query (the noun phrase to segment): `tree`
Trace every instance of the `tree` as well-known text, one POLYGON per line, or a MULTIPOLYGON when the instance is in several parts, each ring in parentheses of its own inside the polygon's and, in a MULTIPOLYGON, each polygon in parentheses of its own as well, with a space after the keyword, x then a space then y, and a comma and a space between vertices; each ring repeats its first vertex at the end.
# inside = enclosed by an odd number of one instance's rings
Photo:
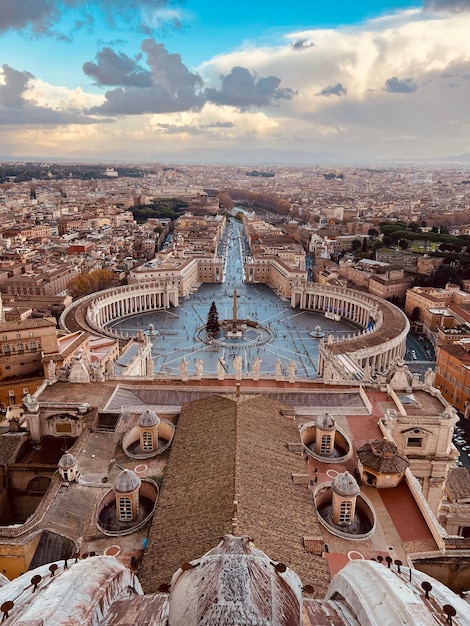
POLYGON ((220 325, 218 317, 218 312, 214 301, 213 300, 208 313, 206 327, 206 331, 208 335, 213 336, 217 336, 220 331, 220 325))
POLYGON ((375 228, 370 228, 368 231, 368 235, 373 239, 375 239, 377 236, 378 238, 379 233, 375 228))
POLYGON ((362 247, 362 243, 361 240, 357 239, 354 239, 351 243, 351 248, 354 252, 362 247))
POLYGON ((70 280, 67 285, 67 289, 74 299, 108 288, 115 284, 115 275, 110 270, 94 270, 88 273, 81 273, 70 280))

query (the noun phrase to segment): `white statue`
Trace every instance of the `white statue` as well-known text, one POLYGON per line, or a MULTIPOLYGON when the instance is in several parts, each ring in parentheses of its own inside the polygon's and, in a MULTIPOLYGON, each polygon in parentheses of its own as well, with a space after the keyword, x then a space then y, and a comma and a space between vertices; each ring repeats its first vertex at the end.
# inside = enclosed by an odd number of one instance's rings
POLYGON ((200 358, 196 360, 195 367, 196 380, 201 380, 204 364, 203 360, 200 358))
POLYGON ((241 380, 242 363, 242 359, 240 355, 236 355, 233 360, 235 375, 235 379, 237 380, 241 380))
POLYGON ((288 379, 289 383, 294 383, 297 369, 297 364, 293 360, 289 362, 288 367, 288 379))
POLYGON ((109 357, 106 362, 106 373, 108 377, 114 376, 114 363, 112 358, 110 357, 109 357))
POLYGON ((259 380, 260 370, 261 359, 260 358, 256 358, 253 362, 252 369, 252 376, 253 380, 259 380))
POLYGON ((279 381, 281 381, 285 378, 283 378, 282 369, 282 363, 281 359, 279 359, 276 361, 275 368, 275 379, 279 381))
POLYGON ((187 381, 188 379, 188 365, 187 361, 185 357, 184 356, 182 360, 181 360, 179 368, 180 368, 180 373, 182 381, 187 381))
POLYGON ((424 382, 426 387, 433 387, 435 380, 435 372, 429 367, 426 371, 424 377, 424 382))
POLYGON ((153 360, 150 354, 147 355, 146 364, 146 376, 153 376, 154 374, 154 365, 153 360))
POLYGON ((53 380, 55 379, 56 367, 55 361, 52 359, 51 359, 48 364, 47 372, 48 374, 48 378, 49 380, 53 380))

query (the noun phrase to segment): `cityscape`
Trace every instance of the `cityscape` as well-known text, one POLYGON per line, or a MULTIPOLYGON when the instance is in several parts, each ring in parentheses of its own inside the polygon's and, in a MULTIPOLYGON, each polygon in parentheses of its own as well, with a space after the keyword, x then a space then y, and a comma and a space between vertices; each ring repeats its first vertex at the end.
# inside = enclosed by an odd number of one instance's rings
MULTIPOLYGON (((200 618, 200 610, 164 591, 181 563, 219 553, 214 536, 225 538, 227 552, 240 552, 231 542, 255 535, 255 549, 289 567, 307 588, 297 615, 324 615, 323 600, 351 567, 367 562, 400 563, 403 579, 447 585, 448 602, 463 624, 469 576, 470 427, 468 422, 470 330, 470 290, 467 176, 465 169, 257 167, 154 165, 104 165, 3 163, 1 193, 2 219, 1 261, 2 337, 0 357, 1 447, 2 452, 1 563, 6 582, 0 590, 5 615, 16 589, 33 570, 39 577, 52 564, 65 574, 69 557, 77 567, 91 554, 100 577, 138 575, 136 593, 155 602, 153 623, 162 624, 164 612, 186 610, 200 618), (275 526, 261 534, 260 506, 275 526)), ((39 609, 51 625, 60 613, 47 593, 18 603, 19 617, 39 609)), ((226 604, 218 623, 247 623, 246 606, 226 604)), ((347 597, 357 613, 363 600, 356 589, 347 597)), ((111 601, 107 619, 121 619, 117 604, 111 601)), ((400 596, 393 611, 408 605, 405 597, 400 596)), ((186 624, 187 617, 173 617, 173 624, 186 624)), ((261 564, 246 545, 242 551, 261 564)), ((77 602, 87 592, 77 589, 77 602)))
POLYGON ((470 163, 468 133, 470 1, 466 0, 382 0, 352 3, 222 3, 170 0, 8 2, 0 0, 0 371, 0 621, 7 626, 376 626, 405 624, 470 626, 470 163))

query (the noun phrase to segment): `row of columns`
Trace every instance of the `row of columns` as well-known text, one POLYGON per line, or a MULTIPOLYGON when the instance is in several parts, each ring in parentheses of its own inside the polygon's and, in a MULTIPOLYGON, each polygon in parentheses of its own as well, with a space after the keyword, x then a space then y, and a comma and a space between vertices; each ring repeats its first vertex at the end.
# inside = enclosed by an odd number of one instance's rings
POLYGON ((365 304, 346 299, 342 296, 326 293, 303 292, 300 296, 300 308, 308 310, 324 311, 339 315, 364 327, 367 327, 370 317, 370 311, 365 304))
POLYGON ((168 309, 171 305, 178 306, 179 302, 177 287, 169 289, 165 288, 160 290, 150 291, 143 291, 139 293, 132 291, 123 291, 95 300, 94 305, 89 312, 93 318, 92 322, 97 326, 101 327, 116 319, 139 313, 161 309, 168 309))
POLYGON ((380 372, 386 369, 397 359, 402 357, 404 353, 406 345, 406 339, 388 350, 382 345, 380 349, 384 351, 369 357, 362 358, 361 367, 364 368, 368 362, 372 369, 373 370, 380 372))

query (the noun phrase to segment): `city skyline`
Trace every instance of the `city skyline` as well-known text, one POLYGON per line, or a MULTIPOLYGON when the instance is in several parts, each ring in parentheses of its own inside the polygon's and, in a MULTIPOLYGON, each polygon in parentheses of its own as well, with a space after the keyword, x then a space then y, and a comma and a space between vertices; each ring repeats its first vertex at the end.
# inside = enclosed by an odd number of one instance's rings
POLYGON ((142 161, 315 164, 460 158, 468 162, 468 122, 465 105, 470 93, 470 57, 466 40, 470 22, 470 0, 386 0, 355 3, 338 2, 333 6, 270 6, 264 0, 250 5, 244 1, 225 8, 212 2, 152 0, 131 0, 118 8, 104 0, 87 4, 81 0, 34 4, 0 0, 0 34, 3 52, 0 79, 1 159, 99 159, 115 161, 142 161))

